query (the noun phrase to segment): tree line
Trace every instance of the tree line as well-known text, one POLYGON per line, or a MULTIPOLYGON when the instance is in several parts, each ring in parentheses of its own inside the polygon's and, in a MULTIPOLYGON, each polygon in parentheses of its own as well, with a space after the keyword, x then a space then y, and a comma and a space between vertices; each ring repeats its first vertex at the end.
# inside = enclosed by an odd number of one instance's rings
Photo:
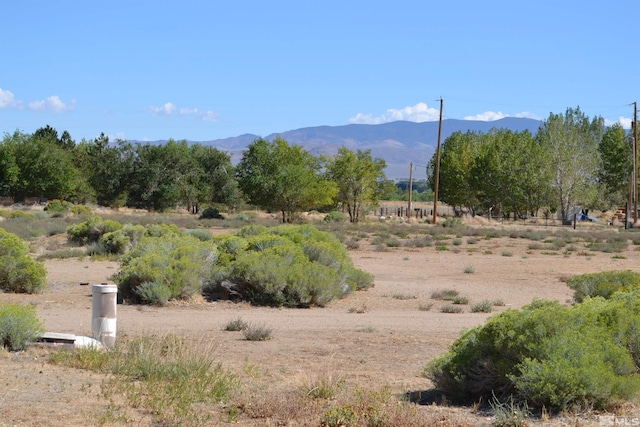
MULTIPOLYGON (((78 203, 95 203, 112 208, 129 207, 159 211, 183 207, 196 214, 203 206, 220 206, 231 208, 246 203, 280 214, 283 222, 293 222, 299 213, 313 209, 328 211, 339 208, 348 213, 351 222, 358 222, 364 212, 383 198, 398 200, 406 198, 406 181, 395 184, 385 178, 385 160, 372 157, 370 150, 350 150, 342 146, 335 155, 315 155, 278 137, 271 141, 259 137, 248 146, 238 164, 234 166, 228 153, 213 147, 172 140, 164 144, 134 143, 122 140, 111 141, 103 134, 94 139, 75 142, 67 131, 61 133, 47 125, 30 134, 19 131, 5 135, 0 144, 0 195, 12 197, 17 203, 28 197, 67 200, 78 203)), ((564 114, 550 114, 535 134, 498 128, 487 132, 457 132, 446 138, 442 146, 440 164, 439 199, 461 211, 520 217, 535 215, 543 208, 549 215, 558 211, 563 219, 568 220, 572 206, 602 210, 624 205, 629 193, 629 180, 633 163, 632 140, 620 124, 606 127, 602 117, 589 118, 579 109, 568 108, 564 114)), ((434 191, 435 153, 427 167, 427 187, 434 191)), ((421 195, 428 197, 434 194, 416 183, 421 195)))
MULTIPOLYGON (((439 183, 439 200, 472 214, 481 213, 519 217, 535 215, 542 209, 549 215, 558 211, 562 220, 568 220, 573 206, 604 210, 624 205, 628 197, 633 166, 632 137, 618 124, 607 127, 602 117, 589 118, 578 108, 568 108, 564 114, 551 114, 542 124, 535 135, 528 131, 516 132, 506 129, 493 129, 487 133, 475 132, 456 132, 446 139, 441 148, 439 183)), ((435 154, 427 165, 427 174, 430 187, 435 188, 435 154)))
POLYGON ((247 147, 239 164, 234 166, 228 153, 213 147, 172 140, 164 144, 134 143, 122 140, 111 141, 103 134, 94 139, 75 142, 67 131, 61 133, 48 125, 31 134, 19 131, 5 135, 0 144, 0 195, 11 197, 18 203, 29 197, 66 200, 77 203, 94 203, 111 208, 128 207, 159 211, 183 207, 196 214, 203 206, 223 206, 230 209, 245 202, 273 212, 281 213, 283 222, 293 222, 299 213, 311 209, 328 210, 342 208, 353 222, 359 221, 361 213, 393 187, 384 174, 385 160, 372 157, 370 151, 352 151, 342 146, 334 156, 315 155, 280 138, 270 141, 259 138, 247 147))

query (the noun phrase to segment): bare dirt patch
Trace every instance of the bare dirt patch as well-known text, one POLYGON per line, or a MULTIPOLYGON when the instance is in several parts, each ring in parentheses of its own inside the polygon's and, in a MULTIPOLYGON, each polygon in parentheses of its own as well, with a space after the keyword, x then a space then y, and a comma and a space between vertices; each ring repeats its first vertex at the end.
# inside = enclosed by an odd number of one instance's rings
MULTIPOLYGON (((343 378, 346 384, 371 389, 387 386, 396 394, 429 390, 432 384, 420 375, 426 362, 447 350, 463 329, 482 324, 490 314, 471 312, 470 305, 483 300, 501 300, 505 306, 496 306, 494 312, 523 306, 538 297, 569 303, 572 293, 562 280, 570 275, 616 269, 637 269, 640 257, 634 246, 617 255, 599 252, 569 253, 529 249, 530 240, 503 237, 469 243, 465 237, 460 244, 447 250, 438 250, 435 246, 420 248, 399 247, 381 251, 367 244, 350 253, 357 266, 375 275, 375 288, 357 293, 323 308, 299 309, 265 308, 227 302, 176 304, 164 308, 126 305, 118 305, 118 334, 132 336, 173 333, 197 342, 214 342, 219 359, 226 368, 246 374, 248 364, 261 372, 261 382, 273 390, 294 390, 306 374, 329 367, 343 378), (265 325, 273 329, 273 339, 263 342, 247 342, 240 333, 222 331, 225 323, 239 317, 252 324, 265 325), (452 288, 470 299, 459 314, 442 313, 439 308, 446 303, 431 298, 434 291, 452 288)), ((0 353, 0 426, 24 425, 59 426, 92 424, 108 402, 101 402, 98 394, 102 376, 88 372, 59 367, 46 363, 51 348, 33 348, 23 353, 0 353)), ((48 331, 91 336, 91 287, 80 283, 107 283, 119 267, 116 262, 70 259, 46 261, 49 286, 42 295, 0 294, 0 302, 34 304, 48 331)), ((453 414, 471 425, 491 425, 486 415, 467 409, 426 406, 421 411, 442 411, 453 414)), ((542 425, 598 425, 597 417, 592 414, 570 424, 564 419, 538 423, 542 425)), ((136 425, 150 425, 150 419, 135 419, 136 425)), ((245 425, 269 425, 246 421, 245 425)))

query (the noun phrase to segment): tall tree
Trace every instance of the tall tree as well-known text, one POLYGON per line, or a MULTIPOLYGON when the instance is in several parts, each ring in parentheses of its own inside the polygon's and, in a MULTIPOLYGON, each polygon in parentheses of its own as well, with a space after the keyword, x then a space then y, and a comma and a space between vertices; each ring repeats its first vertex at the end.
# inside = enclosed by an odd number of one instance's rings
POLYGON ((565 114, 550 114, 549 118, 543 122, 538 131, 537 137, 540 144, 548 150, 550 166, 553 173, 552 178, 552 183, 556 193, 556 198, 562 219, 566 221, 569 217, 571 207, 578 205, 589 207, 593 204, 597 195, 597 185, 598 148, 604 133, 604 118, 598 117, 591 120, 578 108, 568 108, 565 114))
MULTIPOLYGON (((482 134, 473 132, 462 133, 458 131, 449 136, 443 143, 441 151, 439 186, 439 200, 457 208, 465 207, 474 212, 478 204, 477 193, 473 186, 471 171, 478 156, 478 151, 482 141, 482 134)), ((434 154, 427 167, 427 175, 430 188, 435 190, 435 167, 436 155, 434 154)))
POLYGON ((199 170, 197 183, 194 185, 198 195, 198 203, 206 203, 223 204, 231 208, 241 202, 241 193, 235 175, 235 170, 231 162, 230 155, 216 148, 206 146, 199 144, 195 144, 190 147, 190 154, 195 161, 199 170))
POLYGON ((41 137, 19 133, 16 133, 11 141, 15 155, 16 165, 19 171, 18 178, 13 190, 15 200, 22 200, 26 197, 67 198, 73 195, 76 187, 79 174, 77 169, 73 163, 71 154, 57 145, 57 140, 53 140, 47 136, 41 137))
POLYGON ((281 211, 283 222, 293 222, 297 214, 309 209, 329 205, 332 201, 337 192, 337 185, 323 177, 321 171, 321 160, 297 145, 290 145, 278 136, 273 142, 260 138, 249 145, 236 169, 239 185, 244 194, 248 197, 250 203, 270 211, 281 211))
POLYGON ((521 217, 530 213, 535 214, 542 205, 547 205, 552 202, 548 161, 545 150, 537 143, 530 132, 513 132, 507 129, 494 129, 482 136, 483 142, 480 147, 478 156, 472 168, 471 175, 472 186, 476 191, 481 206, 486 209, 493 208, 493 212, 511 214, 521 217))
POLYGON ((619 123, 617 123, 606 129, 601 142, 598 147, 600 161, 598 169, 598 177, 603 193, 604 198, 609 207, 624 205, 629 191, 629 184, 632 171, 633 161, 633 151, 632 140, 628 137, 627 133, 619 123))
POLYGON ((0 196, 8 196, 12 194, 19 177, 19 169, 16 162, 13 139, 20 137, 20 134, 17 132, 12 135, 6 134, 5 135, 0 146, 0 196))
POLYGON ((386 164, 384 160, 379 158, 373 159, 371 155, 371 150, 358 150, 354 152, 343 146, 338 151, 337 155, 329 160, 326 167, 326 177, 338 185, 337 202, 347 209, 351 222, 358 222, 363 207, 377 205, 382 189, 381 184, 386 178, 384 171, 386 164))

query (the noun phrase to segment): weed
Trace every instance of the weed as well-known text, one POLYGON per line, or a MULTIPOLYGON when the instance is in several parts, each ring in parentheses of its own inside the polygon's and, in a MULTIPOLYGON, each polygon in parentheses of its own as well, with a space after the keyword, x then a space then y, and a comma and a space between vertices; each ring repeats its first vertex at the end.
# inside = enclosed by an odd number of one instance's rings
POLYGON ((245 340, 250 341, 264 341, 272 339, 272 329, 264 325, 250 325, 243 331, 245 340))
POLYGON ((348 310, 349 313, 353 313, 362 314, 367 312, 368 311, 368 307, 364 304, 363 305, 357 308, 355 307, 350 307, 348 310))
POLYGON ((500 402, 494 395, 492 400, 489 402, 495 418, 494 427, 524 427, 528 426, 526 421, 530 414, 526 402, 521 405, 515 403, 512 396, 509 397, 506 402, 500 402))
POLYGON ((493 308, 493 304, 490 300, 484 300, 480 302, 472 305, 471 304, 470 311, 473 313, 481 312, 482 313, 488 313, 492 312, 493 308))
POLYGON ((399 293, 401 294, 395 294, 391 297, 394 299, 403 300, 415 299, 418 298, 414 295, 403 294, 399 293))
POLYGON ((430 311, 433 306, 433 303, 430 303, 426 304, 420 304, 418 307, 419 310, 422 311, 430 311))
POLYGON ((463 312, 463 308, 458 305, 450 304, 446 304, 448 305, 445 305, 440 308, 440 312, 445 313, 459 313, 463 312))
POLYGON ((502 251, 501 255, 504 257, 512 257, 513 255, 514 254, 510 251, 502 251))
POLYGON ((249 326, 247 322, 242 319, 243 318, 238 317, 238 318, 229 321, 224 325, 223 330, 226 331, 241 331, 245 330, 249 326))
POLYGON ((467 274, 473 274, 475 272, 474 267, 470 266, 466 267, 465 266, 464 273, 467 274))
POLYGON ((469 303, 469 298, 464 296, 457 296, 449 300, 453 303, 451 304, 461 305, 465 305, 469 303))
POLYGON ((460 292, 454 289, 444 289, 446 290, 441 290, 432 292, 431 297, 432 299, 441 300, 450 300, 458 296, 460 292))

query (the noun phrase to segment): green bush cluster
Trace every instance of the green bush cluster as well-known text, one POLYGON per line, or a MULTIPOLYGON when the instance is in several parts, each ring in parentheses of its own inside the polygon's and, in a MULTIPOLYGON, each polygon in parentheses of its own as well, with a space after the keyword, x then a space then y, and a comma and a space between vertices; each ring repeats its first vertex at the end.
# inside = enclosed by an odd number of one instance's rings
POLYGON ((311 225, 297 226, 282 225, 277 227, 251 226, 245 227, 235 234, 216 236, 213 240, 220 252, 219 261, 203 290, 207 296, 213 299, 231 298, 245 300, 258 305, 298 307, 323 306, 335 299, 343 297, 354 290, 365 289, 373 285, 373 276, 355 268, 344 247, 336 237, 328 233, 320 231, 311 225))
POLYGON ((640 391, 640 379, 635 375, 640 366, 640 289, 629 293, 620 292, 612 295, 611 299, 593 298, 569 308, 555 302, 536 301, 520 310, 507 310, 489 319, 486 324, 463 333, 454 343, 448 353, 432 361, 425 367, 424 375, 430 378, 438 388, 454 399, 477 401, 481 398, 486 401, 494 396, 505 401, 513 396, 518 402, 526 402, 530 407, 552 411, 568 409, 591 408, 607 409, 621 401, 637 397, 640 391))
POLYGON ((574 301, 581 302, 588 297, 600 296, 606 298, 610 298, 615 292, 632 290, 640 287, 640 273, 629 270, 624 271, 606 271, 598 273, 592 273, 579 275, 570 277, 566 282, 567 286, 574 290, 574 301))
POLYGON ((177 229, 169 233, 170 228, 152 226, 147 231, 147 235, 143 236, 135 247, 121 257, 121 269, 113 278, 117 282, 119 291, 123 298, 130 302, 163 305, 168 301, 174 299, 187 299, 195 294, 201 292, 204 280, 210 276, 210 270, 216 263, 218 255, 216 249, 210 243, 204 242, 196 237, 180 233, 177 229), (158 235, 149 235, 154 232, 158 235))
POLYGON ((326 222, 334 222, 341 223, 349 221, 349 217, 346 213, 338 211, 332 211, 325 215, 325 216, 323 220, 326 222))
POLYGON ((37 317, 35 307, 31 306, 25 306, 14 304, 2 304, 0 307, 0 345, 4 348, 10 351, 20 351, 25 349, 28 344, 35 341, 44 331, 43 326, 37 317))
POLYGON ((51 213, 66 213, 71 211, 74 206, 74 204, 70 202, 63 200, 55 199, 48 202, 46 206, 44 207, 44 211, 51 213))
POLYGON ((68 240, 71 242, 83 245, 98 242, 104 234, 118 230, 123 227, 119 222, 112 220, 106 220, 98 216, 94 216, 80 223, 69 226, 67 230, 68 240))
POLYGON ((29 255, 29 246, 17 236, 0 228, 0 289, 7 292, 30 293, 38 293, 43 291, 46 286, 46 269, 42 263, 33 259, 29 255))

